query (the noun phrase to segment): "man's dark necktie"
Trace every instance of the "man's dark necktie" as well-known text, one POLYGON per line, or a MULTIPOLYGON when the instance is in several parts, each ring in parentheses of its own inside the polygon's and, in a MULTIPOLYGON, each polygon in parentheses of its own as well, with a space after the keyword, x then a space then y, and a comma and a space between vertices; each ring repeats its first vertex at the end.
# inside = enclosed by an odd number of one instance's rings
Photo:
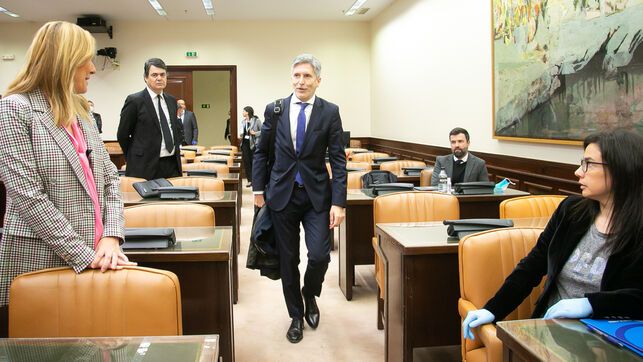
MULTIPOLYGON (((297 102, 297 104, 300 104, 300 111, 297 118, 296 144, 296 152, 298 156, 302 148, 305 136, 306 120, 305 110, 308 104, 303 102, 297 102)), ((300 174, 299 169, 296 174, 295 180, 298 184, 303 185, 303 180, 300 174)))
POLYGON ((174 143, 165 114, 161 105, 161 95, 157 95, 159 117, 163 136, 166 150, 171 153, 174 149, 174 143))
POLYGON ((455 161, 455 164, 458 165, 458 166, 463 164, 465 162, 462 160, 459 160, 455 161))

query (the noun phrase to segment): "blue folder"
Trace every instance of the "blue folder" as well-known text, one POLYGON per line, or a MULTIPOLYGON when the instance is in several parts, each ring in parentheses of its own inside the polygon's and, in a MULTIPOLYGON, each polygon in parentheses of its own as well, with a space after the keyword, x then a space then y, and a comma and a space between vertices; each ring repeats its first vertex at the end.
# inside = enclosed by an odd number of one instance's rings
POLYGON ((581 319, 580 321, 586 325, 591 330, 604 337, 611 342, 631 350, 643 358, 643 321, 635 320, 616 320, 594 319, 581 319))

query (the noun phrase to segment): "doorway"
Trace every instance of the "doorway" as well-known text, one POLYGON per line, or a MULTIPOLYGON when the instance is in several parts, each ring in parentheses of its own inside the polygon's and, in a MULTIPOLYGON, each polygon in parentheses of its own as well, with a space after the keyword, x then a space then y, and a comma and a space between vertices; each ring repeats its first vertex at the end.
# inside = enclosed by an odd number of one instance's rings
POLYGON ((187 109, 195 113, 199 129, 198 144, 208 146, 226 144, 238 145, 236 114, 237 104, 236 65, 222 65, 220 66, 168 66, 168 80, 166 91, 177 98, 185 101, 187 109), (227 119, 231 119, 229 129, 231 137, 230 142, 223 137, 227 119))

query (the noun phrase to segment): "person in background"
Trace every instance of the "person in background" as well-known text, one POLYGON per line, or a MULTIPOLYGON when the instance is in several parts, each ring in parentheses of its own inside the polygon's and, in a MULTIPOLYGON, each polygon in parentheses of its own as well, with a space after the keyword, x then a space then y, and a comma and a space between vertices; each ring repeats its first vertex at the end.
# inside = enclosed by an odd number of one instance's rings
POLYGON ((126 176, 144 178, 148 180, 181 176, 182 172, 179 148, 182 142, 182 128, 177 119, 177 103, 174 97, 164 92, 167 82, 167 67, 161 58, 151 58, 144 63, 144 80, 146 84, 146 88, 139 92, 127 96, 121 112, 117 136, 118 141, 126 157, 126 176))
MULTIPOLYGON (((95 53, 95 40, 89 33, 76 25, 62 21, 48 22, 37 31, 26 56, 26 64, 10 84, 0 104, 0 176, 6 188, 7 200, 4 228, 0 241, 0 337, 7 337, 7 306, 10 300, 9 285, 18 274, 54 267, 68 266, 78 273, 87 268, 118 269, 131 264, 120 248, 124 233, 123 207, 118 174, 91 119, 88 101, 81 95, 87 92, 88 81, 95 70, 92 60, 95 53)), ((105 291, 104 297, 109 297, 109 291, 105 291)))
POLYGON ((185 102, 182 98, 177 101, 177 108, 178 106, 177 115, 178 121, 183 127, 183 145, 197 145, 198 141, 198 127, 196 117, 194 113, 188 110, 187 110, 185 102))
POLYGON ((450 131, 449 135, 450 145, 453 154, 442 156, 437 156, 431 180, 431 186, 436 186, 439 182, 439 175, 441 168, 444 168, 448 178, 450 178, 453 185, 464 182, 489 181, 488 172, 486 166, 485 161, 468 152, 470 141, 468 130, 458 127, 450 131))
POLYGON ((618 129, 590 135, 584 141, 584 155, 575 174, 579 179, 582 196, 570 196, 560 204, 532 250, 519 263, 492 299, 481 309, 469 312, 462 324, 464 338, 475 339, 472 329, 481 325, 502 320, 516 308, 546 276, 543 291, 534 309, 532 318, 612 318, 643 319, 643 181, 643 137, 633 132, 618 129))
POLYGON ((253 107, 247 106, 243 110, 243 118, 239 126, 239 137, 241 141, 240 147, 242 151, 242 160, 244 164, 245 171, 248 182, 246 187, 251 187, 252 177, 253 152, 261 134, 262 121, 258 117, 254 115, 253 107))
POLYGON ((99 133, 102 133, 102 119, 100 114, 93 111, 95 110, 93 101, 89 100, 88 101, 89 107, 90 107, 89 111, 93 117, 95 121, 99 133))
POLYGON ((297 343, 303 339, 304 318, 311 328, 317 328, 320 320, 320 312, 315 298, 320 296, 323 282, 330 260, 329 232, 341 223, 345 217, 347 178, 342 124, 338 106, 314 95, 321 81, 321 62, 311 54, 301 54, 294 59, 291 68, 291 82, 294 92, 283 100, 283 111, 278 115, 274 113, 274 103, 266 106, 261 138, 255 151, 253 169, 253 189, 255 206, 262 207, 265 203, 269 208, 279 252, 282 288, 291 323, 286 335, 288 342, 297 343), (300 291, 299 257, 300 253, 300 228, 303 224, 308 259, 303 286, 300 291), (274 163, 269 159, 270 140, 274 131, 274 163), (328 151, 333 177, 330 181, 325 160, 328 151))
POLYGON ((231 139, 230 124, 231 111, 228 112, 228 117, 226 121, 226 127, 224 131, 224 137, 227 141, 231 143, 231 139))

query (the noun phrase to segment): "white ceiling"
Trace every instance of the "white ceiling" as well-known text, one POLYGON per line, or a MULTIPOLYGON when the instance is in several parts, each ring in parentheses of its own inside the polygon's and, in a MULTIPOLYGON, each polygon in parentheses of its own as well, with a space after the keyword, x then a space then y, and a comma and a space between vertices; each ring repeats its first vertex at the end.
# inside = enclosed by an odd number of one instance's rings
POLYGON ((198 21, 235 20, 304 20, 369 21, 396 0, 368 0, 363 7, 371 9, 364 15, 344 16, 343 12, 352 6, 354 0, 213 0, 216 15, 212 17, 206 15, 201 0, 158 0, 168 14, 166 18, 160 17, 146 0, 0 0, 0 6, 19 15, 18 19, 0 13, 0 22, 43 22, 53 20, 65 20, 73 22, 82 15, 101 15, 108 23, 116 21, 198 21))

